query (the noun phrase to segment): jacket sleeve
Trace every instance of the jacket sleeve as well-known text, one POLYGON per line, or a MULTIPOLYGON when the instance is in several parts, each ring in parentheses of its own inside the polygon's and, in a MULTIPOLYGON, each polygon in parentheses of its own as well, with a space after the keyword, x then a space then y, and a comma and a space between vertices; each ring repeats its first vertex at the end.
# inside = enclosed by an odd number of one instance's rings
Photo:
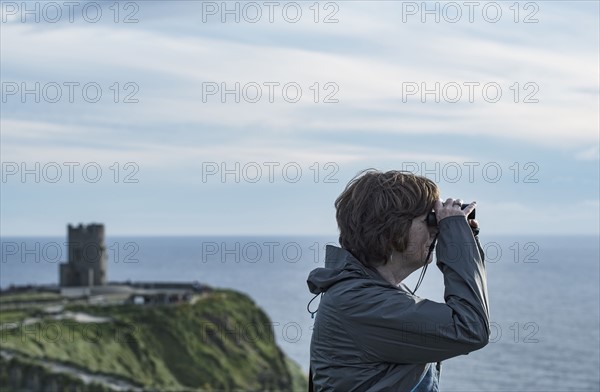
POLYGON ((392 287, 374 286, 352 287, 344 295, 344 300, 339 303, 340 314, 346 319, 345 330, 368 357, 374 360, 397 363, 421 363, 441 361, 452 357, 469 353, 485 346, 489 340, 489 318, 486 277, 481 248, 475 239, 465 218, 460 216, 451 216, 440 221, 440 232, 436 248, 437 264, 444 276, 445 291, 444 295, 445 303, 440 303, 420 298, 392 287))

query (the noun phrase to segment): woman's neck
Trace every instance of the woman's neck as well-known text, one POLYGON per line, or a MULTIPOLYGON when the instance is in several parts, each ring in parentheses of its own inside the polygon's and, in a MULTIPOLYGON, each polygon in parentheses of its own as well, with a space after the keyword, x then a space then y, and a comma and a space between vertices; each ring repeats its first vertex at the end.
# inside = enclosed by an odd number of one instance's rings
POLYGON ((376 269, 381 276, 387 281, 391 283, 392 285, 397 286, 406 278, 411 274, 418 268, 407 266, 400 260, 396 260, 392 259, 387 263, 383 265, 376 267, 376 269))

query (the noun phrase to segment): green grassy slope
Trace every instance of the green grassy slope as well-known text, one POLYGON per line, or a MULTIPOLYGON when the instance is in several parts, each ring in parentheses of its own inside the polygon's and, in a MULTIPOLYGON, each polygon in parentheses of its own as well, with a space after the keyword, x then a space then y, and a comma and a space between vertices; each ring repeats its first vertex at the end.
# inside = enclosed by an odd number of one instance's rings
POLYGON ((248 296, 229 290, 217 290, 193 304, 142 306, 135 305, 95 306, 70 306, 66 310, 113 318, 111 322, 95 324, 45 318, 42 322, 3 332, 2 347, 26 354, 31 358, 46 358, 72 365, 94 372, 115 375, 141 386, 161 390, 185 390, 306 391, 306 377, 295 363, 287 359, 276 343, 268 316, 248 296))

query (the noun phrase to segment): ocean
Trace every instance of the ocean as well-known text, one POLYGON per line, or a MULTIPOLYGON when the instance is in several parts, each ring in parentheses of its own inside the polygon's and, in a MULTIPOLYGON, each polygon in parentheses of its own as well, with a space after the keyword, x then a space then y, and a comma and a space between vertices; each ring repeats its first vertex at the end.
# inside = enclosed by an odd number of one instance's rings
MULTIPOLYGON (((562 237, 558 236, 486 236, 482 234, 481 240, 487 254, 487 269, 492 335, 488 346, 471 354, 443 361, 440 382, 441 391, 600 391, 600 309, 599 236, 562 237)), ((231 288, 249 294, 270 316, 276 338, 283 351, 308 371, 310 335, 313 321, 307 310, 307 304, 313 297, 307 290, 306 277, 311 270, 323 265, 325 244, 336 244, 337 237, 107 237, 108 281, 196 281, 217 287, 231 288)), ((0 270, 0 286, 5 290, 10 284, 58 284, 58 264, 67 260, 66 238, 3 237, 0 270)), ((417 295, 443 303, 443 276, 433 262, 429 267, 417 295)), ((413 288, 420 271, 416 271, 404 283, 413 288)), ((312 304, 312 310, 318 305, 318 297, 312 304)))

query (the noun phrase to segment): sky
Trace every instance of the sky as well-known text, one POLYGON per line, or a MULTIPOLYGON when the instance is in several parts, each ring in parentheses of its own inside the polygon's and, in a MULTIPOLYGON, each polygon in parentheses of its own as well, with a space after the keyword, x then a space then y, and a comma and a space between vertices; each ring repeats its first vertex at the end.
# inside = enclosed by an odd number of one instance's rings
POLYGON ((1 2, 0 44, 1 70, 0 148, 2 165, 0 235, 5 236, 65 235, 67 224, 103 222, 109 235, 336 235, 334 200, 361 169, 408 170, 437 181, 443 196, 478 202, 477 214, 484 234, 598 235, 600 215, 599 176, 599 3, 594 1, 492 2, 397 2, 387 1, 209 2, 193 1, 73 2, 1 2))

